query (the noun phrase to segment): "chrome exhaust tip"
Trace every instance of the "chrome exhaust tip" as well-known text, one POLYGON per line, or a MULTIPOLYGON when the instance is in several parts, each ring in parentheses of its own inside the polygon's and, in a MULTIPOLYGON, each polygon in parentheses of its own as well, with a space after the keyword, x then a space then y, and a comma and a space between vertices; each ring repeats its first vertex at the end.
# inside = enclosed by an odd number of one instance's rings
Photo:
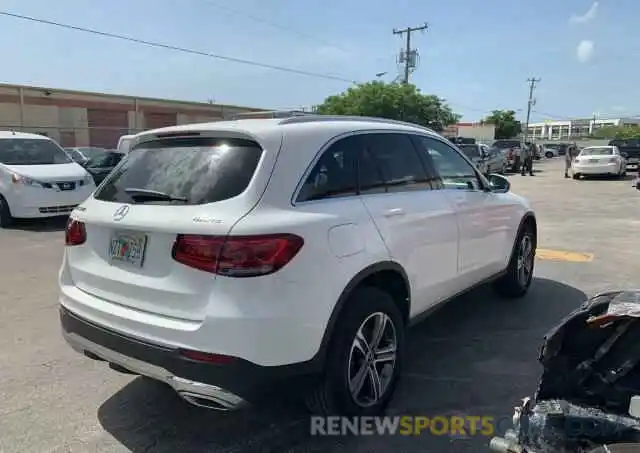
POLYGON ((229 403, 211 396, 199 394, 188 392, 178 392, 178 395, 186 401, 191 404, 198 407, 219 411, 226 412, 234 410, 237 406, 233 405, 229 403))

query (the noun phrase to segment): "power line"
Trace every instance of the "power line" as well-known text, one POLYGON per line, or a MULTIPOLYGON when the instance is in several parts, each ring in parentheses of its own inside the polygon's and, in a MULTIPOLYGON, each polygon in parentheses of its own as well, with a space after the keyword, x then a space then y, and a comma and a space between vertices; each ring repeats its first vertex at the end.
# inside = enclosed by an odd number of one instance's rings
POLYGON ((350 83, 357 83, 356 81, 343 77, 320 73, 302 70, 245 59, 217 54, 151 41, 144 40, 124 35, 109 32, 105 32, 90 28, 82 27, 29 16, 12 13, 4 11, 0 11, 0 15, 33 22, 54 26, 61 28, 93 34, 99 36, 126 41, 151 47, 197 55, 247 65, 306 76, 350 83))
POLYGON ((297 29, 279 23, 264 19, 258 16, 247 13, 227 6, 216 0, 204 0, 205 2, 215 6, 219 9, 230 13, 236 15, 246 18, 255 22, 263 24, 279 30, 294 34, 307 39, 316 41, 323 44, 339 49, 346 52, 350 52, 338 45, 322 38, 297 29))
POLYGON ((411 48, 411 33, 418 31, 426 31, 429 25, 425 22, 422 26, 414 27, 409 27, 402 29, 393 29, 393 35, 406 35, 405 46, 404 51, 401 51, 399 58, 399 62, 404 64, 404 72, 403 83, 408 84, 409 82, 410 74, 417 66, 418 50, 411 48))

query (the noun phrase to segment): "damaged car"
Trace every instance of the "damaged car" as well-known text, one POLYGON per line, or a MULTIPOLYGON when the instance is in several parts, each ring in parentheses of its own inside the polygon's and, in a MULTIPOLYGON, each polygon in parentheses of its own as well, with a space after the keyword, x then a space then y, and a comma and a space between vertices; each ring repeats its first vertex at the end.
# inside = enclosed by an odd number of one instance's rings
POLYGON ((546 335, 538 358, 544 368, 535 394, 523 400, 512 415, 513 426, 501 437, 494 437, 489 445, 492 451, 517 453, 640 452, 640 290, 634 291, 615 291, 599 294, 587 300, 546 335))

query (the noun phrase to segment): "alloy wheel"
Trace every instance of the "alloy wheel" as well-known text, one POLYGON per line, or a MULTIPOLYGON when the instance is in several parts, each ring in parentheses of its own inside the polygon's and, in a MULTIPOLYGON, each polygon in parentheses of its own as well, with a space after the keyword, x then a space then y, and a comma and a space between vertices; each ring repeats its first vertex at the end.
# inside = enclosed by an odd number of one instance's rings
POLYGON ((528 285, 532 275, 534 260, 534 255, 533 244, 531 236, 525 233, 522 238, 518 249, 517 262, 517 275, 518 283, 523 287, 528 285))
POLYGON ((386 313, 376 312, 365 319, 360 326, 351 347, 348 364, 348 379, 350 392, 355 403, 362 407, 370 407, 377 403, 384 395, 393 379, 397 358, 397 336, 396 327, 391 319, 386 313))

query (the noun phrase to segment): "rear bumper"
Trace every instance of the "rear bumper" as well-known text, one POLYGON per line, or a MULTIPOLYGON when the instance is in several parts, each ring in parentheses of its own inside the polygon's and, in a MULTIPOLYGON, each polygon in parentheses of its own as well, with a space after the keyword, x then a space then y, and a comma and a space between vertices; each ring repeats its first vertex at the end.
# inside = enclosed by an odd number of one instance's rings
POLYGON ((611 164, 593 165, 573 165, 572 168, 573 173, 576 173, 589 175, 612 174, 616 174, 619 172, 619 168, 618 164, 612 163, 611 164))
POLYGON ((64 338, 73 349, 91 358, 107 361, 133 372, 168 384, 182 397, 192 404, 218 410, 234 410, 242 407, 249 403, 256 403, 263 399, 276 393, 302 393, 311 385, 315 383, 316 376, 311 362, 281 366, 262 366, 234 357, 229 363, 215 364, 193 360, 182 355, 180 349, 151 343, 104 328, 82 318, 61 306, 60 317, 64 338))

